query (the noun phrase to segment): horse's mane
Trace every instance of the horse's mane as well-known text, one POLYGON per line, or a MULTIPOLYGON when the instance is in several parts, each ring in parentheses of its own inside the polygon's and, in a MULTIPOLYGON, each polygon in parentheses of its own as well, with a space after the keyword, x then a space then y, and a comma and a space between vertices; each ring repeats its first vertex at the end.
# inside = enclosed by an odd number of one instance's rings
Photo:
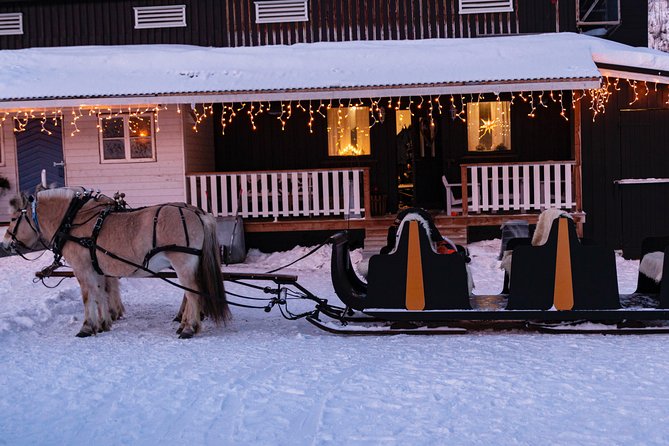
POLYGON ((70 199, 74 197, 78 193, 83 193, 86 189, 82 187, 61 187, 59 188, 45 189, 37 192, 38 198, 66 198, 70 199))

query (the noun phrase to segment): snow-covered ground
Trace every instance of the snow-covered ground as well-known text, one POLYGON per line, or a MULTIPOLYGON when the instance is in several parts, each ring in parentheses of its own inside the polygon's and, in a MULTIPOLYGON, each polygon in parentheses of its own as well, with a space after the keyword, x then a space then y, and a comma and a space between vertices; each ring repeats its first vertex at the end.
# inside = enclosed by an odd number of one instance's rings
MULTIPOLYGON (((55 290, 32 282, 33 272, 52 260, 49 253, 33 264, 16 257, 0 258, 0 445, 153 444, 279 445, 366 444, 531 444, 669 444, 669 352, 667 336, 548 335, 520 332, 480 332, 456 336, 344 337, 321 332, 304 321, 286 321, 276 312, 234 308, 234 320, 224 328, 205 322, 204 332, 190 340, 177 340, 173 318, 179 307, 181 293, 160 281, 149 279, 121 281, 127 315, 108 332, 86 339, 74 338, 81 324, 82 306, 75 279, 67 279, 55 290)), ((477 294, 499 293, 503 279, 496 260, 500 240, 470 244, 477 294)), ((336 301, 329 277, 329 250, 325 248, 285 272, 299 275, 299 282, 318 295, 336 301)), ((265 271, 299 257, 307 248, 297 248, 289 252, 266 255, 252 250, 245 265, 230 265, 229 271, 265 271)), ((638 262, 617 259, 621 293, 633 292, 638 262)), ((307 309, 308 305, 297 303, 294 310, 307 309)))

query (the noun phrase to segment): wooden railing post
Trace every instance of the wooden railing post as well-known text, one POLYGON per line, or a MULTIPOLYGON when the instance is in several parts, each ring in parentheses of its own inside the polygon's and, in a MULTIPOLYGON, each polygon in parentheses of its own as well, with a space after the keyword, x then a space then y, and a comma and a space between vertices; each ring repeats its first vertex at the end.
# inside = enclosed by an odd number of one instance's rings
POLYGON ((467 166, 465 165, 461 165, 461 186, 462 208, 462 215, 467 217, 468 213, 468 187, 467 185, 469 181, 468 177, 467 166))
POLYGON ((576 207, 576 212, 582 212, 582 155, 581 132, 581 105, 579 103, 574 109, 573 121, 574 119, 574 151, 573 155, 575 162, 573 179, 574 183, 576 207))
POLYGON ((371 215, 371 202, 370 179, 370 171, 369 167, 362 168, 363 172, 363 196, 364 198, 363 207, 365 210, 365 220, 371 215))

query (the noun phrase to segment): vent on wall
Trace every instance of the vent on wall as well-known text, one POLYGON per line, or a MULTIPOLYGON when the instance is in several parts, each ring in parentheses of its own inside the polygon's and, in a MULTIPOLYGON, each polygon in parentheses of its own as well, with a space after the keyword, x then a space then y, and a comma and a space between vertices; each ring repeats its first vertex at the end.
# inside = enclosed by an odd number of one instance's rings
POLYGON ((308 21, 308 0, 276 0, 272 1, 255 1, 256 23, 272 23, 308 21))
POLYGON ((494 13, 495 12, 509 12, 513 11, 513 0, 459 0, 459 10, 460 14, 494 13))
POLYGON ((4 13, 0 15, 0 35, 23 35, 23 28, 22 13, 4 13))
POLYGON ((178 27, 183 27, 187 26, 186 19, 185 5, 169 5, 167 6, 141 7, 134 7, 135 23, 135 29, 163 28, 178 27))

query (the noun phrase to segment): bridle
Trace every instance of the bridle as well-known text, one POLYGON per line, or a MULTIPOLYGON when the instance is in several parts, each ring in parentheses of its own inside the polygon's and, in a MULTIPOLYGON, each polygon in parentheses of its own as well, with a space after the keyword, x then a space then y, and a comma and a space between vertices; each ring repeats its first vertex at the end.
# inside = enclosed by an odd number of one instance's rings
POLYGON ((37 199, 32 194, 27 198, 28 204, 20 210, 18 217, 12 218, 11 221, 16 222, 12 231, 8 229, 6 232, 10 235, 12 242, 10 246, 11 250, 16 252, 23 257, 16 249, 18 247, 26 249, 32 249, 17 238, 19 227, 22 221, 25 221, 36 236, 45 249, 49 248, 43 243, 36 210, 37 204, 37 199), (31 218, 27 214, 28 206, 31 206, 31 218))

